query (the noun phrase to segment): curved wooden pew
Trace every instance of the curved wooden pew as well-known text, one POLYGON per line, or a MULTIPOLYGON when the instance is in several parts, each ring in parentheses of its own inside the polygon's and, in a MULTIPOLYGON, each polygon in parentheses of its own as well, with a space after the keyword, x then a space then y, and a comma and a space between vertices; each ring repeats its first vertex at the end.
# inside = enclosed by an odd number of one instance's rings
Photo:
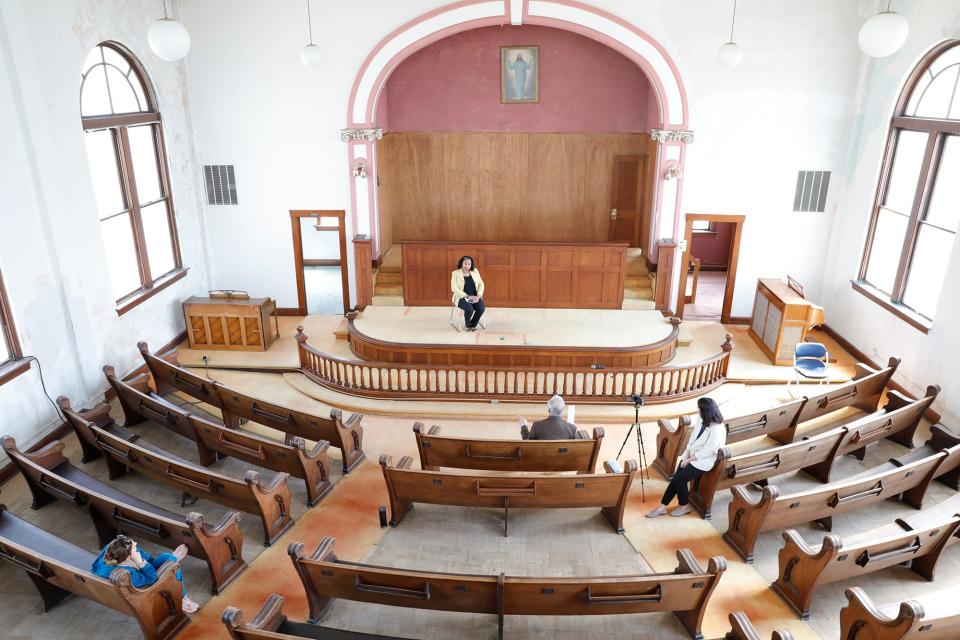
POLYGON ((690 502, 706 519, 710 519, 713 501, 717 493, 733 486, 767 480, 786 473, 803 470, 822 482, 828 482, 835 462, 842 456, 852 454, 863 460, 866 446, 882 439, 908 436, 910 442, 924 414, 939 393, 939 387, 930 386, 922 399, 913 401, 892 390, 884 410, 842 426, 791 443, 733 455, 729 447, 720 448, 714 467, 694 481, 690 494, 690 502))
POLYGON ((550 472, 573 471, 581 473, 594 473, 604 433, 603 427, 595 427, 591 439, 584 430, 578 430, 578 438, 573 440, 473 439, 440 436, 440 426, 433 425, 427 434, 423 433, 424 424, 417 422, 413 427, 420 457, 421 468, 425 470, 436 470, 441 467, 465 469, 520 472, 550 472))
POLYGON ((137 345, 147 365, 159 393, 163 394, 173 390, 178 390, 194 398, 219 408, 225 425, 231 427, 238 427, 242 418, 279 430, 291 436, 297 436, 314 441, 327 440, 332 446, 341 449, 344 473, 348 473, 366 458, 361 445, 363 440, 362 414, 356 414, 344 421, 341 409, 331 409, 329 418, 294 410, 249 396, 197 375, 165 358, 150 353, 147 343, 142 341, 137 345))
MULTIPOLYGON (((743 611, 736 611, 728 614, 728 618, 731 624, 731 630, 725 634, 724 640, 761 640, 759 633, 756 630, 748 616, 743 611)), ((790 631, 783 629, 775 629, 771 635, 771 640, 794 640, 794 636, 790 631)))
POLYGON ((926 446, 852 477, 820 488, 781 496, 778 488, 772 485, 764 487, 760 499, 753 499, 742 486, 732 487, 733 499, 728 508, 729 526, 723 537, 748 563, 752 562, 756 540, 761 532, 816 521, 829 530, 832 524, 832 515, 863 508, 873 503, 900 495, 907 504, 919 509, 928 486, 933 479, 954 469, 960 464, 960 444, 950 448, 936 451, 926 446))
POLYGON ((809 546, 796 531, 789 529, 783 532, 785 543, 779 553, 779 576, 772 586, 803 619, 807 619, 814 592, 821 585, 861 576, 892 566, 908 562, 912 570, 929 581, 933 579, 935 569, 943 551, 954 542, 960 541, 960 495, 956 495, 944 501, 926 508, 909 519, 898 519, 893 523, 841 539, 835 535, 825 536, 819 548, 809 546))
POLYGON ((473 475, 409 469, 413 459, 406 455, 395 468, 390 455, 382 454, 380 461, 390 500, 391 512, 390 526, 397 526, 417 502, 453 506, 503 508, 505 512, 504 535, 508 534, 508 516, 510 507, 529 508, 575 508, 600 507, 602 513, 618 533, 623 533, 623 516, 628 496, 638 465, 632 460, 626 462, 622 470, 614 460, 604 463, 606 474, 549 475, 544 474, 492 476, 488 475, 473 475))
POLYGON ((106 459, 111 480, 121 476, 130 469, 179 489, 187 494, 205 498, 231 508, 256 515, 261 518, 264 532, 264 544, 268 546, 278 539, 293 523, 290 513, 291 496, 288 484, 289 474, 282 472, 277 473, 270 482, 264 485, 258 472, 249 469, 242 479, 218 473, 176 457, 155 447, 146 445, 135 434, 117 434, 81 418, 73 420, 75 427, 86 433, 85 437, 96 443, 106 459))
POLYGON ((72 594, 86 598, 136 619, 146 640, 163 640, 173 637, 190 619, 181 611, 182 597, 181 585, 174 576, 180 565, 174 562, 164 563, 157 572, 157 581, 149 586, 140 588, 132 587, 129 573, 121 569, 114 570, 108 581, 89 571, 98 555, 76 546, 11 514, 5 505, 0 505, 0 557, 23 570, 40 593, 46 612, 72 594))
POLYGON ((218 454, 235 458, 266 469, 285 472, 305 481, 308 506, 313 506, 333 488, 330 479, 329 442, 321 440, 311 450, 307 450, 305 440, 297 435, 290 438, 286 444, 252 433, 226 427, 189 412, 149 392, 145 376, 129 382, 118 379, 112 367, 107 366, 103 369, 109 383, 116 392, 125 415, 125 427, 151 420, 196 443, 203 466, 213 462, 218 454))
POLYGON ((960 598, 960 585, 909 600, 878 607, 862 589, 856 587, 844 590, 849 603, 840 612, 841 639, 846 640, 908 640, 912 639, 933 640, 956 640, 960 635, 960 607, 956 606, 960 598))
POLYGON ((236 511, 227 512, 216 525, 208 526, 201 513, 191 512, 185 516, 153 505, 122 492, 75 467, 62 453, 64 445, 57 440, 36 453, 20 452, 13 438, 6 436, 0 442, 4 451, 23 476, 33 496, 32 508, 37 509, 58 498, 85 511, 91 516, 100 543, 103 547, 120 533, 148 540, 171 549, 181 544, 187 545, 189 554, 206 562, 212 579, 213 593, 218 594, 247 567, 242 555, 243 534, 238 525, 242 515, 236 511))
POLYGON ((241 610, 231 606, 224 610, 221 619, 233 640, 293 640, 301 638, 312 640, 403 640, 395 637, 356 632, 319 626, 305 622, 296 622, 289 620, 283 611, 284 597, 272 593, 267 599, 258 613, 249 623, 245 622, 241 610))
MULTIPOLYGON (((726 443, 731 444, 767 435, 782 444, 793 442, 796 438, 799 425, 807 421, 822 417, 838 410, 853 406, 868 414, 876 411, 884 389, 899 365, 900 359, 891 357, 886 368, 877 370, 857 362, 855 378, 837 388, 814 396, 806 397, 768 409, 726 420, 727 434, 726 443)), ((691 434, 691 420, 685 416, 680 418, 675 428, 666 420, 658 420, 657 455, 651 465, 667 478, 674 473, 679 457, 685 448, 691 434)), ((906 436, 902 435, 897 441, 909 446, 906 436)))
POLYGON ((678 566, 673 572, 604 577, 521 577, 423 572, 374 566, 338 560, 334 553, 335 539, 326 537, 310 557, 304 557, 304 543, 290 543, 288 552, 304 586, 310 611, 309 623, 317 623, 324 617, 336 598, 410 608, 497 615, 501 638, 504 615, 597 615, 639 613, 658 611, 674 613, 693 638, 702 639, 701 623, 709 599, 726 568, 726 560, 721 556, 711 557, 706 572, 688 549, 677 550, 678 566))

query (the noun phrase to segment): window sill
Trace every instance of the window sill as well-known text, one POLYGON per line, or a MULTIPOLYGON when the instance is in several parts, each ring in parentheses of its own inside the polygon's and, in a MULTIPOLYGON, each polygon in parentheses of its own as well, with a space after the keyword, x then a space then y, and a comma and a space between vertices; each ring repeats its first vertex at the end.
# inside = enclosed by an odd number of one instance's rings
POLYGON ((166 275, 154 282, 153 286, 149 288, 140 290, 118 301, 116 311, 118 316, 122 316, 186 276, 189 268, 181 268, 166 275))
POLYGON ((694 236, 717 236, 718 232, 714 230, 701 230, 694 229, 692 232, 694 236))
POLYGON ((908 308, 894 303, 889 300, 886 295, 868 284, 860 281, 851 280, 852 288, 924 334, 928 334, 932 326, 932 322, 928 319, 920 315, 908 308))
POLYGON ((12 380, 29 370, 31 360, 27 359, 16 359, 0 365, 0 386, 12 380))

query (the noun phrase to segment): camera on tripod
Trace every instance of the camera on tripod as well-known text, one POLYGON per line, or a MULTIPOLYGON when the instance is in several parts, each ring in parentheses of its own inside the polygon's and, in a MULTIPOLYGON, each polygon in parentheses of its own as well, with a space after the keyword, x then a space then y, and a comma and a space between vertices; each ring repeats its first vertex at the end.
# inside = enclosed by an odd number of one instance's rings
POLYGON ((645 401, 642 394, 633 394, 629 397, 635 406, 635 407, 639 407, 645 405, 645 401))
POLYGON ((642 431, 639 419, 639 410, 646 403, 643 395, 639 393, 628 395, 628 401, 633 403, 635 411, 634 421, 628 429, 623 442, 615 459, 619 460, 628 441, 631 435, 635 433, 639 458, 639 475, 641 483, 641 497, 645 502, 645 493, 644 472, 649 480, 649 469, 646 463, 646 457, 642 431))

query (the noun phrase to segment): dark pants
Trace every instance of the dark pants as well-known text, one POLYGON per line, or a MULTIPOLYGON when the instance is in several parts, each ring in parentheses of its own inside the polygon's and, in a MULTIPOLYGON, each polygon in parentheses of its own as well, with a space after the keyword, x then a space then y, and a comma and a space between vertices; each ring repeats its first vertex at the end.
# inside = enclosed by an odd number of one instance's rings
POLYGON ((685 467, 680 467, 675 473, 670 480, 661 502, 665 506, 669 505, 675 496, 678 498, 678 504, 682 506, 688 504, 688 494, 689 496, 688 484, 705 473, 705 472, 689 464, 685 467))
POLYGON ((464 297, 458 302, 458 307, 464 311, 464 315, 465 323, 468 328, 473 328, 477 326, 485 310, 485 306, 482 298, 475 303, 468 302, 464 297))

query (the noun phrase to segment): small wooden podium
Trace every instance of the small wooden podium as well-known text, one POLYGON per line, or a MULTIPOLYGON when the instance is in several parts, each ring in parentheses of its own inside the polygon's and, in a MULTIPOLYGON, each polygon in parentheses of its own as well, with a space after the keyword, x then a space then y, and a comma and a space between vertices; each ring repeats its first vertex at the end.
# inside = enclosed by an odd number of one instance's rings
POLYGON ((750 330, 750 336, 775 365, 792 365, 795 346, 806 338, 807 332, 811 327, 824 324, 824 312, 823 308, 808 301, 795 289, 778 279, 760 279, 758 282, 750 330))
POLYGON ((279 336, 270 325, 270 317, 275 314, 276 304, 271 298, 251 298, 247 297, 233 298, 217 298, 192 296, 183 302, 183 308, 190 349, 231 350, 266 351, 279 336))

